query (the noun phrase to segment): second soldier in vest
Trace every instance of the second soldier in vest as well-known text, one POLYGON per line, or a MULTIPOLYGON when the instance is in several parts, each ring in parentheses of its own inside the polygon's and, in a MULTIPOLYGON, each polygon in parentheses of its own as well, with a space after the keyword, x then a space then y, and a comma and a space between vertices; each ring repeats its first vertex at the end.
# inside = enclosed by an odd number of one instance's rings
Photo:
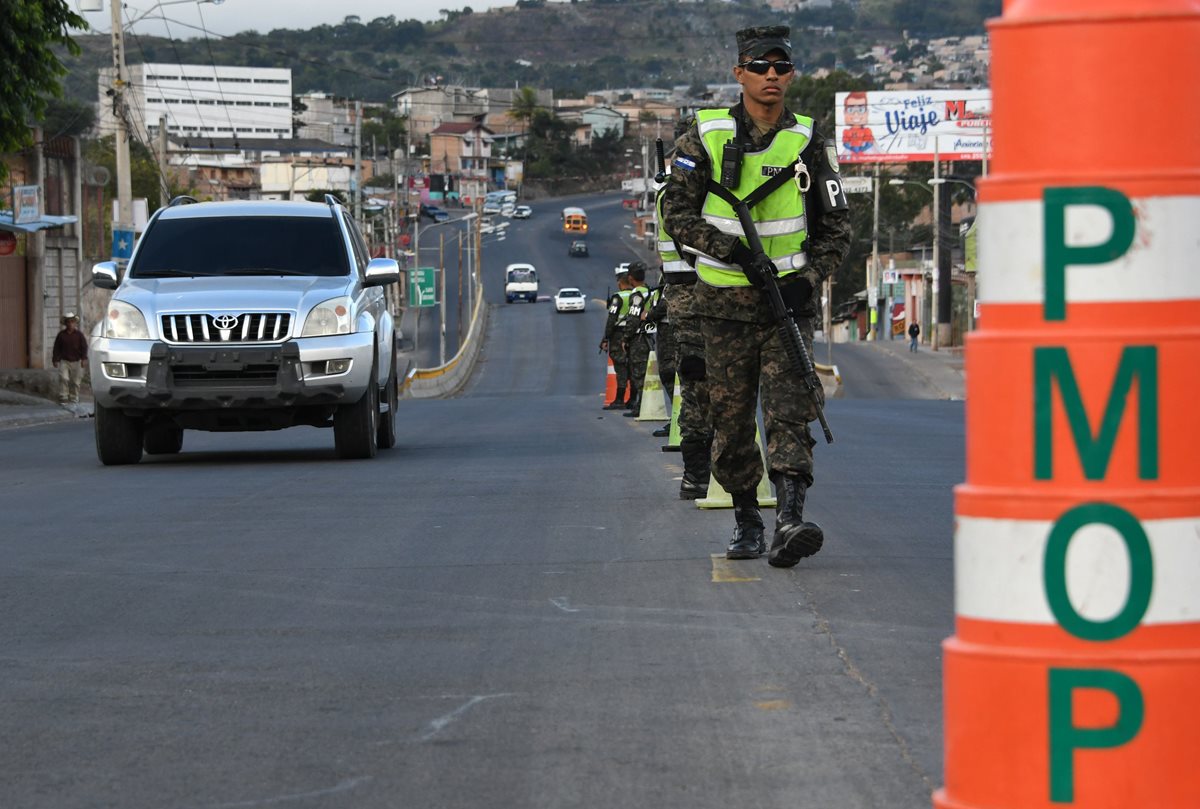
POLYGON ((737 31, 738 62, 732 70, 742 89, 742 101, 729 110, 699 110, 695 125, 676 141, 677 150, 662 201, 664 228, 672 238, 696 255, 695 312, 701 317, 714 437, 712 474, 733 497, 735 528, 726 556, 733 559, 756 558, 767 550, 755 492, 763 472, 756 436, 756 410, 761 393, 770 475, 776 486, 779 503, 769 558, 773 566, 789 567, 820 549, 824 537, 819 527, 803 518, 807 489, 813 484, 813 439, 807 423, 817 418, 817 408, 788 359, 762 286, 764 273, 777 275, 782 293, 810 346, 816 309, 814 292, 843 261, 851 241, 849 212, 840 188, 835 148, 813 129, 812 119, 790 112, 784 102, 786 90, 794 75, 788 27, 768 26, 737 31), (750 249, 733 206, 736 201, 747 202, 767 255, 760 260, 750 249))
POLYGON ((641 397, 650 349, 649 341, 645 332, 645 323, 643 317, 647 309, 649 291, 645 284, 646 265, 639 260, 630 264, 628 274, 630 286, 628 315, 624 330, 624 341, 628 366, 628 375, 630 383, 630 398, 629 411, 624 415, 635 418, 640 412, 641 397))
POLYGON ((627 267, 617 267, 615 271, 618 288, 609 298, 607 305, 607 317, 603 337, 599 345, 601 351, 606 351, 614 368, 616 380, 616 393, 613 401, 606 403, 603 409, 608 410, 625 409, 633 398, 631 394, 626 399, 629 373, 628 355, 623 338, 629 315, 629 301, 631 286, 627 267))

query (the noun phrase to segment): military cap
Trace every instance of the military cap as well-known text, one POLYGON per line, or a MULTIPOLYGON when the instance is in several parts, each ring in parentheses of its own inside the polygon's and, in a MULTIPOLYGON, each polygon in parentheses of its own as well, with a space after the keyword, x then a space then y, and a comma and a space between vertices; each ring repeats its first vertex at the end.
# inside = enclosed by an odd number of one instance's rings
POLYGON ((639 261, 634 261, 629 267, 628 272, 633 279, 640 282, 644 281, 647 269, 647 265, 643 262, 639 261))
POLYGON ((791 56, 790 27, 786 26, 761 26, 743 29, 736 32, 737 47, 739 57, 746 57, 751 59, 760 58, 774 50, 781 50, 790 60, 791 56))

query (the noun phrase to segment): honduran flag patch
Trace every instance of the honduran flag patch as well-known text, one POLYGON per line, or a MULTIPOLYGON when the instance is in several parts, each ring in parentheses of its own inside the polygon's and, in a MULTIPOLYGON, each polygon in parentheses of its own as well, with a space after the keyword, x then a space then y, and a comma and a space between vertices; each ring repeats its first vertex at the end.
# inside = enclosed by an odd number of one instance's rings
POLYGON ((695 160, 685 156, 680 155, 675 158, 673 165, 689 171, 695 170, 696 166, 695 160))

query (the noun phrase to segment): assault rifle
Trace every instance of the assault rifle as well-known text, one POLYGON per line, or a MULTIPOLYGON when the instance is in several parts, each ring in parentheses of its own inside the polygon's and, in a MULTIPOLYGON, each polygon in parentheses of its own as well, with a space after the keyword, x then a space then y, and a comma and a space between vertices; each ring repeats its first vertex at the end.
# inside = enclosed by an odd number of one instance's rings
POLYGON ((803 341, 798 327, 782 298, 774 268, 766 254, 749 209, 744 200, 733 206, 750 248, 764 268, 762 275, 766 294, 778 326, 783 346, 794 369, 800 376, 817 410, 817 415, 827 443, 832 443, 833 437, 823 411, 821 400, 817 392, 822 386, 803 341))

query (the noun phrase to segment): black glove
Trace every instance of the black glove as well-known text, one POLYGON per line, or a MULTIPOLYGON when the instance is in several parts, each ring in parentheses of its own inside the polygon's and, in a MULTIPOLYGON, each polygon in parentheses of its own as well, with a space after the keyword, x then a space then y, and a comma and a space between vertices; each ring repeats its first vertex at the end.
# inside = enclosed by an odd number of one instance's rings
POLYGON ((730 256, 731 262, 739 265, 751 285, 757 288, 763 288, 765 284, 764 274, 774 272, 774 265, 766 256, 758 257, 742 242, 738 241, 732 250, 730 256))
POLYGON ((790 276, 780 287, 781 295, 788 309, 797 314, 808 304, 812 297, 814 288, 811 282, 803 275, 790 276))

